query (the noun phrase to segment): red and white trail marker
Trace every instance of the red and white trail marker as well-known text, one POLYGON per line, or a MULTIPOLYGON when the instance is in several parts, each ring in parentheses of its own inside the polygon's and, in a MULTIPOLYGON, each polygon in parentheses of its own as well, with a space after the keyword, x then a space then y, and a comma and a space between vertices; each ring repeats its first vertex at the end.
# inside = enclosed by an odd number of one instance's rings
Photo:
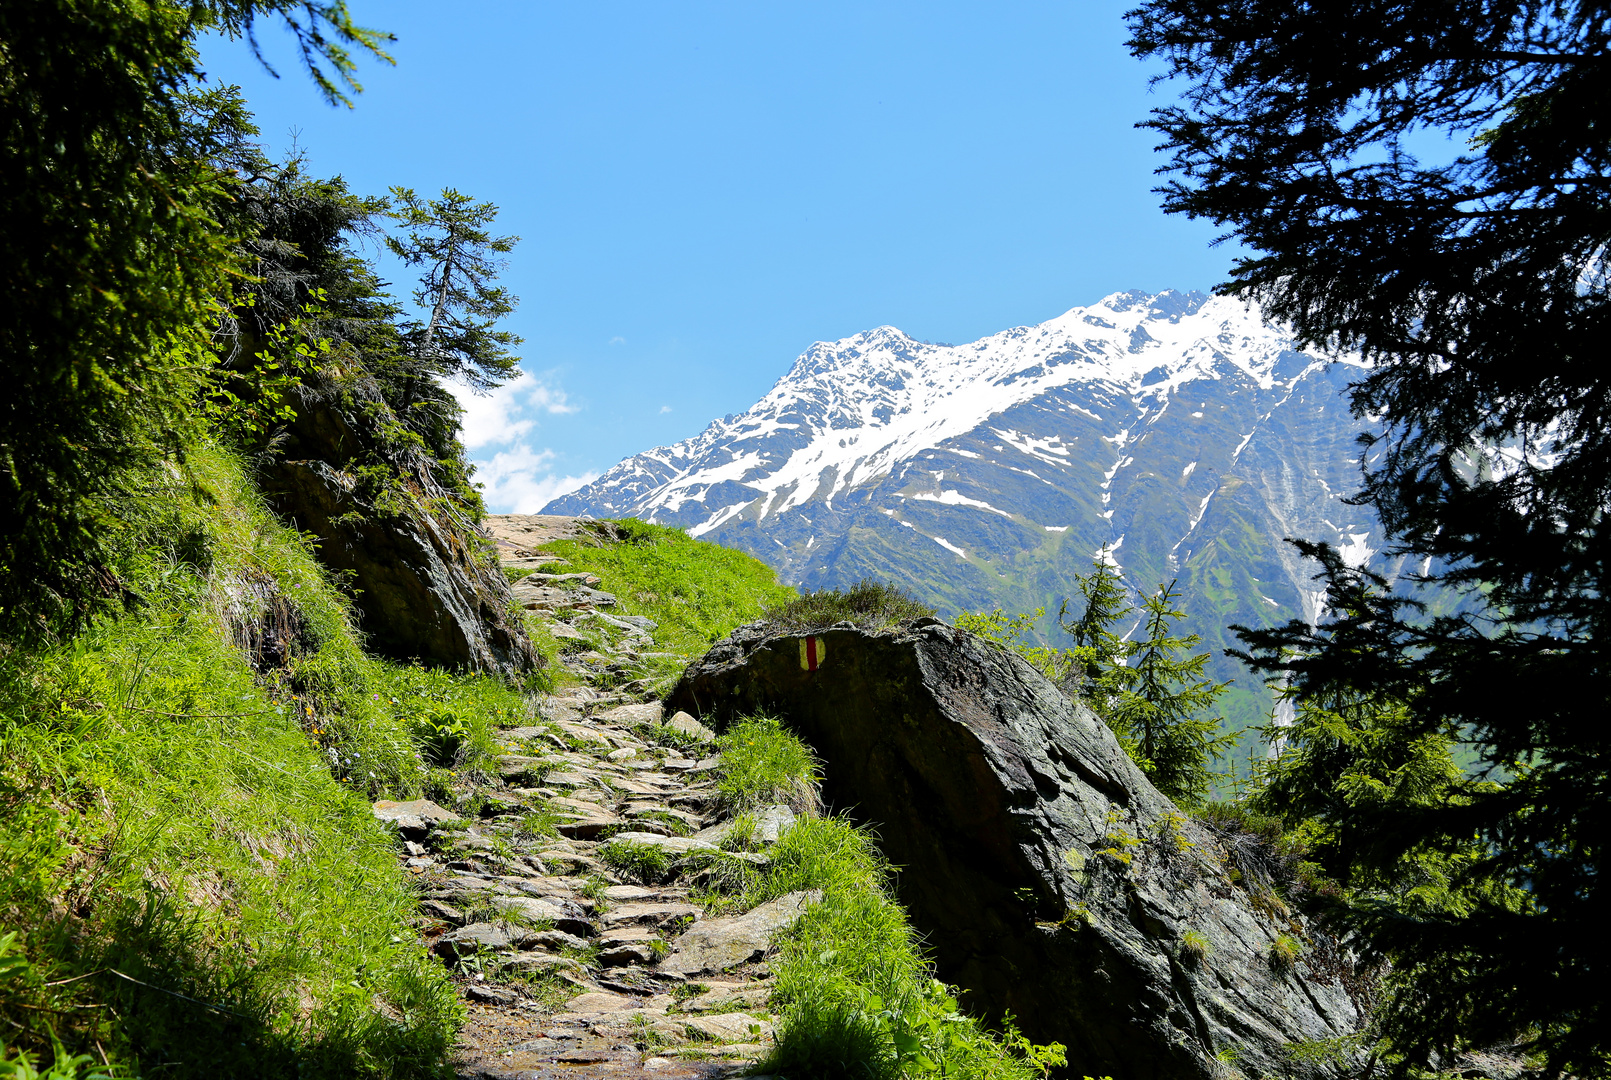
POLYGON ((811 636, 800 639, 800 664, 802 669, 811 672, 816 671, 824 662, 826 655, 825 641, 820 637, 811 636))

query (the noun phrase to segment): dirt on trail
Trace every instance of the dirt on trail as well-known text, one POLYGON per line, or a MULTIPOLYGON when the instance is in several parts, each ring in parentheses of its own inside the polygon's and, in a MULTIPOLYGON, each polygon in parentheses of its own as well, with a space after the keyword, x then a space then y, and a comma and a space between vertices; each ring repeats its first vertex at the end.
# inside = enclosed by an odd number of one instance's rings
POLYGON ((469 1013, 453 1061, 464 1080, 601 1080, 620 1077, 713 1078, 740 1075, 765 1052, 773 1033, 768 943, 812 898, 804 895, 747 915, 737 909, 712 911, 691 897, 696 887, 736 865, 764 865, 766 840, 724 844, 728 816, 718 802, 713 734, 684 713, 666 717, 632 677, 635 660, 654 649, 650 620, 608 614, 615 600, 534 547, 584 531, 575 519, 534 515, 489 518, 504 564, 537 571, 524 606, 552 625, 565 651, 553 659, 580 683, 530 700, 526 722, 498 733, 502 751, 493 768, 461 771, 454 811, 425 800, 376 803, 375 814, 396 828, 399 855, 422 897, 419 930, 426 945, 452 972, 469 1013), (630 876, 612 867, 601 847, 649 853, 649 871, 630 876))

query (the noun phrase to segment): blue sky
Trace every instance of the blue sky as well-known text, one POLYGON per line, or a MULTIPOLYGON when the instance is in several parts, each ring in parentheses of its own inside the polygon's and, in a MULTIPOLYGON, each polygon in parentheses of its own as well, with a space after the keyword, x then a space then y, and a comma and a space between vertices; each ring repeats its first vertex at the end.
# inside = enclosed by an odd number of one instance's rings
POLYGON ((269 78, 242 42, 208 41, 203 56, 212 79, 242 85, 273 154, 298 144, 316 172, 344 175, 356 192, 381 193, 394 183, 432 194, 446 185, 500 205, 499 231, 521 236, 504 280, 523 301, 510 326, 521 335, 524 377, 488 398, 467 399, 466 438, 493 511, 527 511, 635 452, 695 435, 714 417, 747 409, 808 345, 889 323, 922 340, 960 342, 1049 317, 1121 289, 1207 289, 1225 277, 1233 249, 1211 247, 1212 227, 1165 216, 1157 209, 1155 136, 1133 126, 1165 98, 1124 50, 1123 3, 1087 0, 1059 3, 520 3, 351 0, 358 21, 397 33, 395 68, 366 61, 353 110, 325 106, 274 27, 262 27, 261 42, 283 77, 269 78))

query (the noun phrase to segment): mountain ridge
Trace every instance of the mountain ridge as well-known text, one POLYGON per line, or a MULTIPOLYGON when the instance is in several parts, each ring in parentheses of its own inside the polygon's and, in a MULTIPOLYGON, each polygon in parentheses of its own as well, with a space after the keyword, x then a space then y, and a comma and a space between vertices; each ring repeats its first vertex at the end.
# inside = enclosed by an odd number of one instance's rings
MULTIPOLYGON (((1225 627, 1320 617, 1320 593, 1284 536, 1330 541, 1352 560, 1391 574, 1375 519, 1342 499, 1358 485, 1358 434, 1368 426, 1352 417, 1341 394, 1363 368, 1356 357, 1325 357, 1302 349, 1240 300, 1169 291, 1149 294, 1132 289, 1033 326, 1017 327, 963 345, 932 345, 885 326, 808 348, 754 407, 710 424, 693 438, 633 455, 582 489, 550 503, 544 512, 641 517, 747 551, 777 568, 784 581, 807 587, 847 584, 866 575, 894 580, 950 616, 967 609, 1055 610, 1099 552, 1121 566, 1138 589, 1178 579, 1191 630, 1219 654, 1234 642, 1225 627)), ((1239 679, 1233 724, 1257 723, 1271 699, 1235 662, 1216 655, 1214 677, 1239 679)), ((1058 636, 1048 616, 1040 628, 1050 641, 1058 636)))

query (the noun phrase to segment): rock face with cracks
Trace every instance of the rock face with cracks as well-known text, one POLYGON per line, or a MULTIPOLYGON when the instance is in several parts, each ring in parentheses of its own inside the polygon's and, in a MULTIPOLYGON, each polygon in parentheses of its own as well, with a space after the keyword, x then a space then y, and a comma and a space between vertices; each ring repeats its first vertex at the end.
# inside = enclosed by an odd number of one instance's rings
POLYGON ((736 716, 765 710, 785 719, 823 758, 825 798, 875 826, 915 927, 927 937, 941 975, 968 991, 964 1003, 996 1020, 1009 1010, 1029 1037, 1066 1043, 1072 1073, 1137 1079, 1226 1076, 1228 1061, 1247 1076, 1315 1077, 1341 1075, 1341 1068, 1290 1053, 1294 1045, 1351 1036, 1360 1026, 1359 979, 1345 950, 1252 881, 1218 833, 1185 817, 1144 778, 1099 718, 1070 700, 1022 659, 981 639, 931 620, 875 634, 842 624, 820 633, 809 664, 800 636, 769 634, 763 626, 741 628, 689 668, 666 704, 720 726, 736 716))
MULTIPOLYGON (((516 676, 543 664, 518 619, 512 616, 510 587, 490 559, 491 543, 438 486, 419 452, 402 453, 394 465, 407 482, 382 507, 366 496, 353 462, 380 442, 372 416, 336 404, 339 395, 309 391, 287 433, 282 455, 267 463, 260 472, 264 494, 277 513, 298 528, 319 536, 318 556, 325 565, 352 578, 355 605, 371 648, 397 659, 419 659, 436 666, 516 676)), ((375 389, 363 380, 349 390, 374 408, 380 407, 375 389)))

